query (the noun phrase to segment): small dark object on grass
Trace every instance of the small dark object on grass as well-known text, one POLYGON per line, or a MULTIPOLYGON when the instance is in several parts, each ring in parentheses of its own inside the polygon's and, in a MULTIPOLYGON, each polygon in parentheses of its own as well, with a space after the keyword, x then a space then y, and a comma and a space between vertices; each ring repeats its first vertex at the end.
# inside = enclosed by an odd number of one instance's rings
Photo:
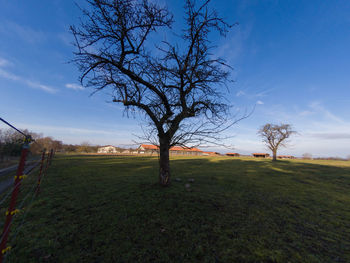
POLYGON ((180 178, 175 178, 175 181, 180 182, 183 180, 180 178))
POLYGON ((195 180, 193 178, 189 178, 191 179, 188 179, 188 181, 193 183, 195 180))

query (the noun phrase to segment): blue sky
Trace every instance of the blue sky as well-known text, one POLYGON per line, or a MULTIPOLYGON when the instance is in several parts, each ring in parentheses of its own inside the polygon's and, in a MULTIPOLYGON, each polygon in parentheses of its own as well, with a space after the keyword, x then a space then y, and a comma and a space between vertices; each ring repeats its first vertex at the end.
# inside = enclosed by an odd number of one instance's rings
MULTIPOLYGON (((267 122, 292 124, 299 134, 290 140, 290 146, 279 153, 299 156, 305 153, 310 153, 314 156, 338 156, 345 157, 350 155, 350 119, 349 115, 350 93, 350 1, 211 1, 220 14, 231 23, 239 22, 224 39, 214 34, 212 40, 217 46, 216 54, 225 58, 234 69, 233 76, 235 83, 231 86, 228 98, 240 114, 251 110, 256 104, 254 114, 230 129, 227 133, 234 136, 229 142, 235 146, 237 152, 246 153, 267 151, 257 134, 257 129, 267 122)), ((137 138, 131 134, 141 134, 139 117, 129 118, 123 115, 123 107, 110 102, 108 91, 101 92, 93 96, 89 96, 92 90, 83 89, 77 80, 79 75, 75 65, 67 62, 73 58, 72 37, 68 30, 70 24, 77 24, 80 12, 73 1, 54 0, 50 1, 14 1, 0 0, 0 116, 20 127, 45 134, 68 143, 79 143, 86 141, 95 144, 131 145, 137 138)), ((168 6, 174 14, 177 21, 182 21, 182 1, 172 1, 158 0, 168 6)), ((222 152, 233 151, 222 148, 222 152)), ((6 128, 1 123, 0 128, 6 128)))

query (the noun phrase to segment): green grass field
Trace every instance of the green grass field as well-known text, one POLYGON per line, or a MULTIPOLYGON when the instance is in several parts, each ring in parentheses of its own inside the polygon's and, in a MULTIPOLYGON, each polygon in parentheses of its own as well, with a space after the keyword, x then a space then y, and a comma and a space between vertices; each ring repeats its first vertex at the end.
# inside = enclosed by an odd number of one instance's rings
MULTIPOLYGON (((25 213, 25 222, 17 236, 11 235, 9 244, 13 247, 6 258, 7 262, 350 262, 350 162, 340 161, 305 161, 299 160, 271 162, 271 160, 241 159, 222 157, 176 157, 171 160, 172 178, 181 178, 181 183, 173 180, 171 187, 163 188, 157 185, 157 157, 57 156, 42 184, 42 191, 32 204, 16 217, 13 229, 14 234, 25 213), (189 190, 185 186, 189 178, 195 179, 189 190)), ((25 180, 22 196, 27 192, 37 173, 25 180)), ((4 216, 5 207, 0 212, 4 216)))

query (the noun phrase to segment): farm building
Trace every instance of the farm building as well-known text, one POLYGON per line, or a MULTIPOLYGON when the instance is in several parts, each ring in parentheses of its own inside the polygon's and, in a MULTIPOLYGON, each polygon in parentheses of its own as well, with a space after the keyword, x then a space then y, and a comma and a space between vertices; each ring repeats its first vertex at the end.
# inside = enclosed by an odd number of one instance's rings
POLYGON ((295 157, 290 155, 280 155, 278 156, 277 157, 277 158, 282 159, 295 159, 295 157))
POLYGON ((108 146, 103 146, 98 148, 97 153, 117 153, 117 151, 116 147, 115 147, 111 145, 106 145, 108 146))
MULTIPOLYGON (((197 148, 189 148, 178 146, 174 146, 170 148, 170 152, 169 150, 170 155, 203 155, 203 151, 202 151, 197 148)), ((141 154, 145 153, 148 154, 158 153, 158 151, 159 147, 154 145, 149 145, 143 144, 138 148, 138 152, 141 154)))
POLYGON ((217 156, 222 155, 220 153, 216 152, 204 152, 203 150, 202 155, 209 156, 217 156))
POLYGON ((238 153, 226 153, 227 156, 238 157, 241 155, 238 153))
POLYGON ((267 153, 253 153, 252 155, 257 158, 265 158, 269 157, 269 154, 267 153))
POLYGON ((152 145, 141 144, 137 150, 138 150, 138 153, 142 154, 146 153, 149 154, 158 153, 158 146, 152 145))
POLYGON ((178 146, 174 146, 170 148, 170 154, 175 155, 203 155, 203 151, 202 151, 197 148, 189 148, 178 146))

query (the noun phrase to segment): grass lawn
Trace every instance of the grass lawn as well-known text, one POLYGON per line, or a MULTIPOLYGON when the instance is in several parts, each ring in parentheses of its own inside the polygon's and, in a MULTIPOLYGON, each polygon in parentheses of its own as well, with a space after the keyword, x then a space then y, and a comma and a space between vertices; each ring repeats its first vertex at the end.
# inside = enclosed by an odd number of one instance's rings
MULTIPOLYGON (((55 157, 42 184, 42 191, 32 204, 16 217, 9 244, 13 247, 7 257, 7 262, 350 262, 350 162, 338 161, 317 161, 285 160, 274 163, 269 160, 243 159, 220 157, 176 157, 171 160, 173 184, 168 189, 157 185, 158 166, 156 157, 68 156, 55 157), (25 222, 19 233, 14 237, 17 228, 25 214, 25 222), (189 191, 185 186, 189 178, 195 178, 189 191), (173 178, 182 178, 180 183, 173 178)), ((25 180, 21 198, 27 193, 37 173, 25 180)), ((1 208, 2 216, 6 208, 1 208)))

